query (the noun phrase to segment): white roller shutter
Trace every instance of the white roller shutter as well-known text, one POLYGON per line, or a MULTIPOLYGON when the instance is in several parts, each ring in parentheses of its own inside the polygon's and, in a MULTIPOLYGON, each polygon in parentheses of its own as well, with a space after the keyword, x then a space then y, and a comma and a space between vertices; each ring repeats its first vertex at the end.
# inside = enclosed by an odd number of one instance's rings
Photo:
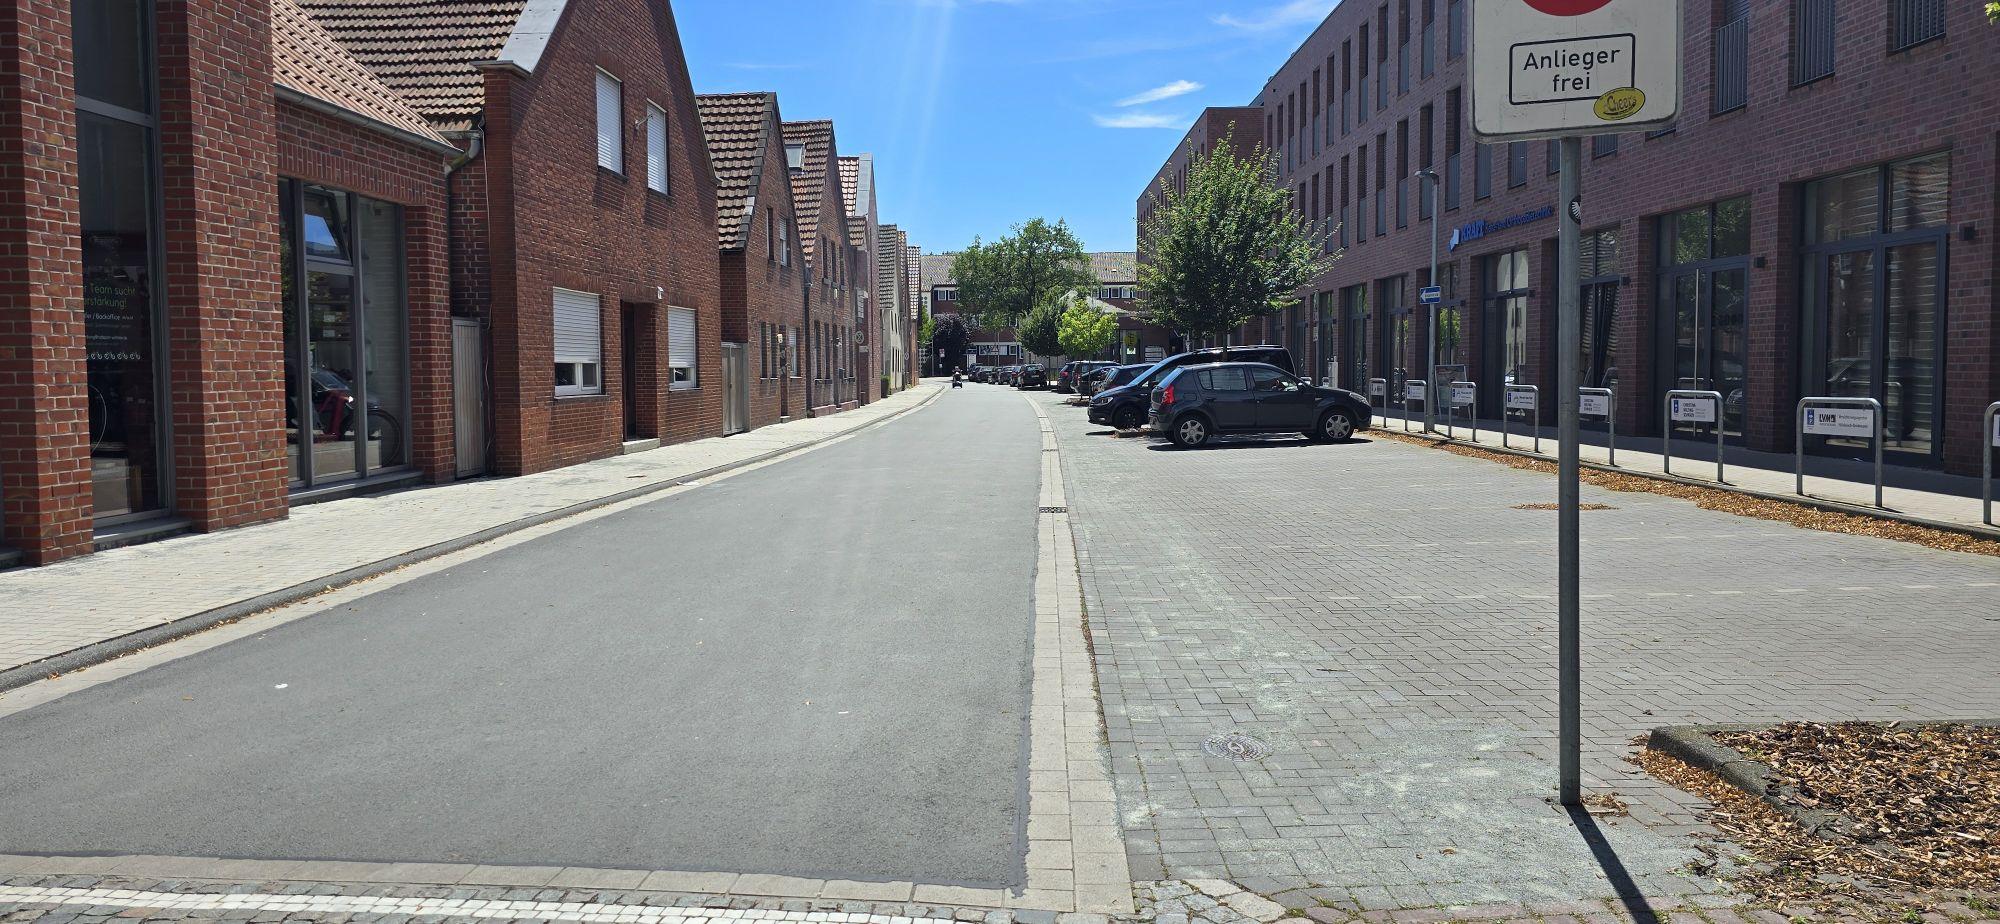
POLYGON ((597 138, 598 166, 617 172, 623 172, 622 127, 622 86, 619 80, 600 69, 596 77, 597 138))
POLYGON ((667 312, 669 365, 672 372, 671 389, 688 389, 697 387, 697 315, 692 309, 670 307, 667 312))
POLYGON ((647 117, 648 185, 651 190, 664 194, 668 193, 669 187, 667 132, 668 125, 666 112, 657 105, 649 103, 647 117))
POLYGON ((600 299, 594 294, 558 288, 553 290, 553 364, 557 369, 556 393, 560 396, 601 393, 601 368, 602 356, 600 299))

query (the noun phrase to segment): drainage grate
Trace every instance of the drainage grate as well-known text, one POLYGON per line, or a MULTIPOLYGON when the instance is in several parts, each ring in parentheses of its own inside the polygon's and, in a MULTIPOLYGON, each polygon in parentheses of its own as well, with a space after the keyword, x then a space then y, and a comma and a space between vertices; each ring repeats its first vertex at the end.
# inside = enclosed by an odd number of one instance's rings
POLYGON ((1041 514, 1065 514, 1069 512, 1069 508, 1065 506, 1046 506, 1038 508, 1041 514))
POLYGON ((1256 738, 1241 734, 1219 734, 1209 737, 1203 744, 1202 749, 1209 756, 1238 761, 1249 761, 1260 760, 1273 753, 1270 745, 1256 738))

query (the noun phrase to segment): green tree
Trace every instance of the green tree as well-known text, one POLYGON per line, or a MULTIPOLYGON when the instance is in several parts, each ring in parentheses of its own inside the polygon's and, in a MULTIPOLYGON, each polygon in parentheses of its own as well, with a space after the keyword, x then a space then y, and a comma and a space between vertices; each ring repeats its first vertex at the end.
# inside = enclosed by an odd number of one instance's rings
POLYGON ((1062 354, 1074 358, 1086 358, 1101 355, 1112 343, 1116 333, 1117 321, 1111 314, 1100 310, 1086 299, 1077 297, 1063 314, 1058 333, 1062 354))
POLYGON ((1276 153, 1260 148, 1250 156, 1238 158, 1224 141, 1209 152, 1193 150, 1184 193, 1163 182, 1154 197, 1155 211, 1141 229, 1143 248, 1151 257, 1140 265, 1140 288, 1147 293, 1142 303, 1156 321, 1191 337, 1223 336, 1245 322, 1281 311, 1297 303, 1296 291, 1329 270, 1339 254, 1326 254, 1327 233, 1314 230, 1294 204, 1292 193, 1277 182, 1276 153))
POLYGON ((1984 7, 1990 23, 2000 23, 2000 2, 1987 2, 1984 7))
POLYGON ((965 354, 970 350, 972 330, 959 315, 946 315, 935 319, 931 342, 932 348, 942 352, 943 356, 937 367, 940 372, 963 366, 965 354))
POLYGON ((1050 223, 1038 217, 1012 229, 1012 233, 988 245, 975 238, 973 244, 955 258, 952 273, 961 302, 980 311, 982 326, 992 329, 1016 326, 1028 313, 1070 291, 1094 289, 1096 282, 1088 256, 1064 221, 1050 223))
POLYGON ((918 339, 920 344, 928 346, 932 343, 936 330, 936 320, 927 308, 923 310, 922 319, 918 331, 918 339))
POLYGON ((1064 314, 1064 307, 1062 301, 1052 300, 1039 305, 1022 318, 1017 327, 1017 338, 1025 350, 1039 356, 1057 356, 1065 353, 1059 337, 1059 330, 1064 314))

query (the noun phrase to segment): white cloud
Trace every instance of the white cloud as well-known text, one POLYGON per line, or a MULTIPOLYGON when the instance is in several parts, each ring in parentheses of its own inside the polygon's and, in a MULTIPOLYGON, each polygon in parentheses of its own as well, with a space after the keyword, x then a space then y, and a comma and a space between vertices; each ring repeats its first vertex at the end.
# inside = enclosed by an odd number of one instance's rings
POLYGON ((1143 92, 1119 101, 1116 105, 1120 107, 1130 107, 1153 103, 1193 93, 1205 89, 1203 84, 1181 79, 1143 92))
POLYGON ((1338 0, 1292 0, 1279 6, 1270 8, 1247 18, 1224 14, 1213 17, 1215 24, 1250 32, 1266 32, 1300 25, 1315 24, 1325 19, 1336 4, 1338 0))
POLYGON ((1118 129, 1164 129, 1181 127, 1185 124, 1183 116, 1177 115, 1140 113, 1135 112, 1110 115, 1099 114, 1092 117, 1099 127, 1118 129))

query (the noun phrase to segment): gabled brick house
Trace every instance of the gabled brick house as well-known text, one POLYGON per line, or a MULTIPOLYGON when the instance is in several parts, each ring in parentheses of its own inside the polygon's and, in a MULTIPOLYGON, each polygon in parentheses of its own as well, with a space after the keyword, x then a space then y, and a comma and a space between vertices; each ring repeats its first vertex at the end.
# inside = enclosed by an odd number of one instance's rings
POLYGON ((832 413, 856 403, 855 350, 852 337, 855 315, 853 254, 848 242, 847 214, 838 171, 838 152, 832 121, 783 122, 783 128, 802 249, 808 270, 805 337, 801 354, 805 361, 809 406, 814 414, 832 413))
POLYGON ((715 183, 673 14, 658 0, 365 0, 303 0, 307 9, 358 57, 475 158, 453 175, 453 312, 483 320, 487 329, 492 467, 504 475, 529 473, 619 453, 622 448, 719 435, 723 417, 715 183))
POLYGON ((839 166, 843 203, 847 211, 849 278, 856 308, 853 328, 857 354, 855 371, 859 402, 864 403, 882 394, 878 373, 887 346, 879 326, 879 293, 875 284, 875 259, 879 221, 876 198, 873 155, 864 154, 839 158, 839 166))
POLYGON ((697 100, 718 185, 716 231, 720 257, 721 338, 726 344, 744 344, 754 381, 749 387, 747 430, 807 412, 799 344, 804 325, 808 267, 797 245, 799 235, 777 97, 772 92, 701 95, 697 100))

